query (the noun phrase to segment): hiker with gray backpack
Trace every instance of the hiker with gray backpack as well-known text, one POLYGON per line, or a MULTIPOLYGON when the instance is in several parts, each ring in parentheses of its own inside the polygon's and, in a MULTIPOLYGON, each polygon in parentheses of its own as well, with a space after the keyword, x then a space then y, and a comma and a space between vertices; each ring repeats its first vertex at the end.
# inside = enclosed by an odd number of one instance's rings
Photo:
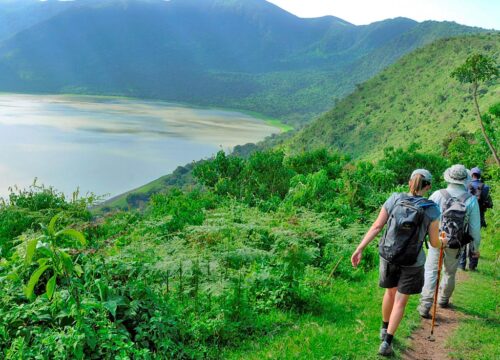
POLYGON ((381 344, 379 350, 380 355, 388 356, 393 353, 392 346, 393 337, 403 317, 405 308, 410 295, 420 293, 424 282, 424 264, 426 260, 423 245, 426 235, 429 235, 429 241, 433 247, 441 247, 441 241, 438 236, 439 218, 439 210, 435 203, 424 198, 426 194, 431 188, 432 177, 429 171, 422 169, 417 169, 411 175, 409 182, 410 193, 393 193, 384 204, 377 218, 363 238, 351 258, 351 263, 355 268, 360 263, 363 251, 370 242, 374 240, 387 223, 386 229, 379 244, 380 263, 379 274, 379 286, 386 289, 382 303, 382 327, 380 331, 381 344))
MULTIPOLYGON (((462 165, 453 165, 444 172, 444 178, 447 183, 447 188, 436 191, 431 195, 430 200, 434 201, 439 207, 441 212, 440 229, 446 239, 447 244, 443 251, 444 255, 442 259, 443 267, 443 275, 438 291, 437 304, 441 307, 448 307, 450 299, 455 287, 455 277, 459 261, 459 253, 467 244, 471 244, 473 251, 473 256, 479 258, 480 232, 480 216, 477 198, 466 191, 471 179, 468 170, 462 165)), ((425 318, 430 318, 430 310, 434 301, 434 294, 437 286, 438 266, 440 255, 440 248, 431 243, 425 265, 425 283, 422 291, 418 313, 425 318)))

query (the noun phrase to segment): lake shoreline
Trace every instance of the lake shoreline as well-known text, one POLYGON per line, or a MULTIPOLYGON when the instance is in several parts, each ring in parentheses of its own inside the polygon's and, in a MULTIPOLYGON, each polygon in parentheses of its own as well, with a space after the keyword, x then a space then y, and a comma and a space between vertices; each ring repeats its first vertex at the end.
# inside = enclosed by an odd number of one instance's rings
POLYGON ((229 151, 236 146, 263 141, 267 136, 280 133, 281 129, 260 118, 241 112, 194 106, 184 106, 180 104, 158 100, 105 96, 70 94, 38 94, 0 92, 0 196, 8 196, 7 188, 16 184, 22 188, 29 185, 34 178, 67 194, 80 187, 81 193, 92 192, 111 198, 141 187, 188 163, 213 156, 220 148, 229 151))

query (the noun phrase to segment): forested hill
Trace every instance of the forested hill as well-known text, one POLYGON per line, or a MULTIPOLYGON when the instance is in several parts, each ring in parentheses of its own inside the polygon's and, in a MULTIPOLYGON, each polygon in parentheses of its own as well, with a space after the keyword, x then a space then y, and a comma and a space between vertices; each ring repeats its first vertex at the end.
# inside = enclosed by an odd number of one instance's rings
MULTIPOLYGON (((372 79, 357 86, 357 90, 339 103, 334 108, 294 135, 286 134, 271 138, 256 146, 236 147, 236 153, 241 156, 258 149, 284 147, 291 154, 313 149, 325 147, 332 150, 339 150, 359 158, 372 159, 380 159, 385 148, 389 146, 405 147, 414 142, 419 143, 426 152, 440 152, 445 148, 444 144, 456 134, 466 132, 469 138, 479 127, 474 112, 472 98, 466 85, 462 85, 450 77, 452 70, 464 62, 466 57, 473 52, 481 52, 497 59, 500 55, 500 34, 481 34, 441 40, 410 53, 372 79)), ((180 167, 173 173, 162 177, 146 185, 112 199, 104 205, 108 208, 137 206, 148 199, 153 194, 174 186, 181 186, 192 181, 191 171, 192 165, 180 167)), ((480 90, 479 102, 483 112, 487 112, 490 106, 500 101, 500 84, 496 82, 486 84, 480 90)))
POLYGON ((78 0, 70 2, 24 0, 18 1, 0 0, 0 91, 109 94, 162 99, 204 105, 215 105, 255 111, 293 123, 304 121, 332 107, 336 100, 352 91, 355 83, 362 82, 409 51, 439 38, 485 31, 448 22, 418 22, 404 18, 389 19, 364 26, 356 26, 333 16, 311 19, 299 18, 263 0, 125 0, 78 0))
MULTIPOLYGON (((335 107, 297 134, 288 144, 290 148, 299 149, 325 146, 347 152, 358 157, 372 158, 380 156, 384 147, 391 146, 403 146, 412 142, 421 143, 426 150, 439 150, 444 140, 453 132, 467 131, 472 132, 479 128, 473 109, 472 98, 466 85, 462 85, 450 77, 452 70, 463 63, 466 57, 473 52, 483 53, 498 60, 500 56, 500 34, 483 34, 478 35, 439 40, 406 56, 370 80, 358 86, 356 91, 341 101, 335 107)), ((483 112, 500 99, 500 85, 498 81, 492 81, 481 88, 479 102, 483 112)))

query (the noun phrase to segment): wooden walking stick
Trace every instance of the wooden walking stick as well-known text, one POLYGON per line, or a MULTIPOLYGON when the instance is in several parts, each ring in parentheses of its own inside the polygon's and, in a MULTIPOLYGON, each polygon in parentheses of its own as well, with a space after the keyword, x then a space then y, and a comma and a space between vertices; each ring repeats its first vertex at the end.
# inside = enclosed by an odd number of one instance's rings
POLYGON ((439 257, 438 264, 438 270, 436 286, 434 295, 433 308, 432 322, 431 329, 431 335, 429 338, 429 340, 433 341, 433 332, 435 324, 436 315, 437 303, 438 294, 440 278, 441 269, 443 260, 444 250, 444 246, 443 241, 446 235, 444 231, 440 233, 441 244, 439 257))

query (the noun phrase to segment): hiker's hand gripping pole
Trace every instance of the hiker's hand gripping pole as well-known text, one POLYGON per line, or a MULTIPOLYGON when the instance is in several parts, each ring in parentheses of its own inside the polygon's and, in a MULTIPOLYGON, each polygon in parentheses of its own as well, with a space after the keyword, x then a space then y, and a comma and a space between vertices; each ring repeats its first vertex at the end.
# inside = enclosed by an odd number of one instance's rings
POLYGON ((432 324, 431 329, 431 337, 433 334, 433 332, 435 324, 436 314, 437 302, 440 279, 440 276, 443 259, 445 242, 446 236, 445 232, 441 232, 440 235, 441 244, 439 257, 438 264, 438 269, 436 286, 434 295, 433 308, 432 324))

